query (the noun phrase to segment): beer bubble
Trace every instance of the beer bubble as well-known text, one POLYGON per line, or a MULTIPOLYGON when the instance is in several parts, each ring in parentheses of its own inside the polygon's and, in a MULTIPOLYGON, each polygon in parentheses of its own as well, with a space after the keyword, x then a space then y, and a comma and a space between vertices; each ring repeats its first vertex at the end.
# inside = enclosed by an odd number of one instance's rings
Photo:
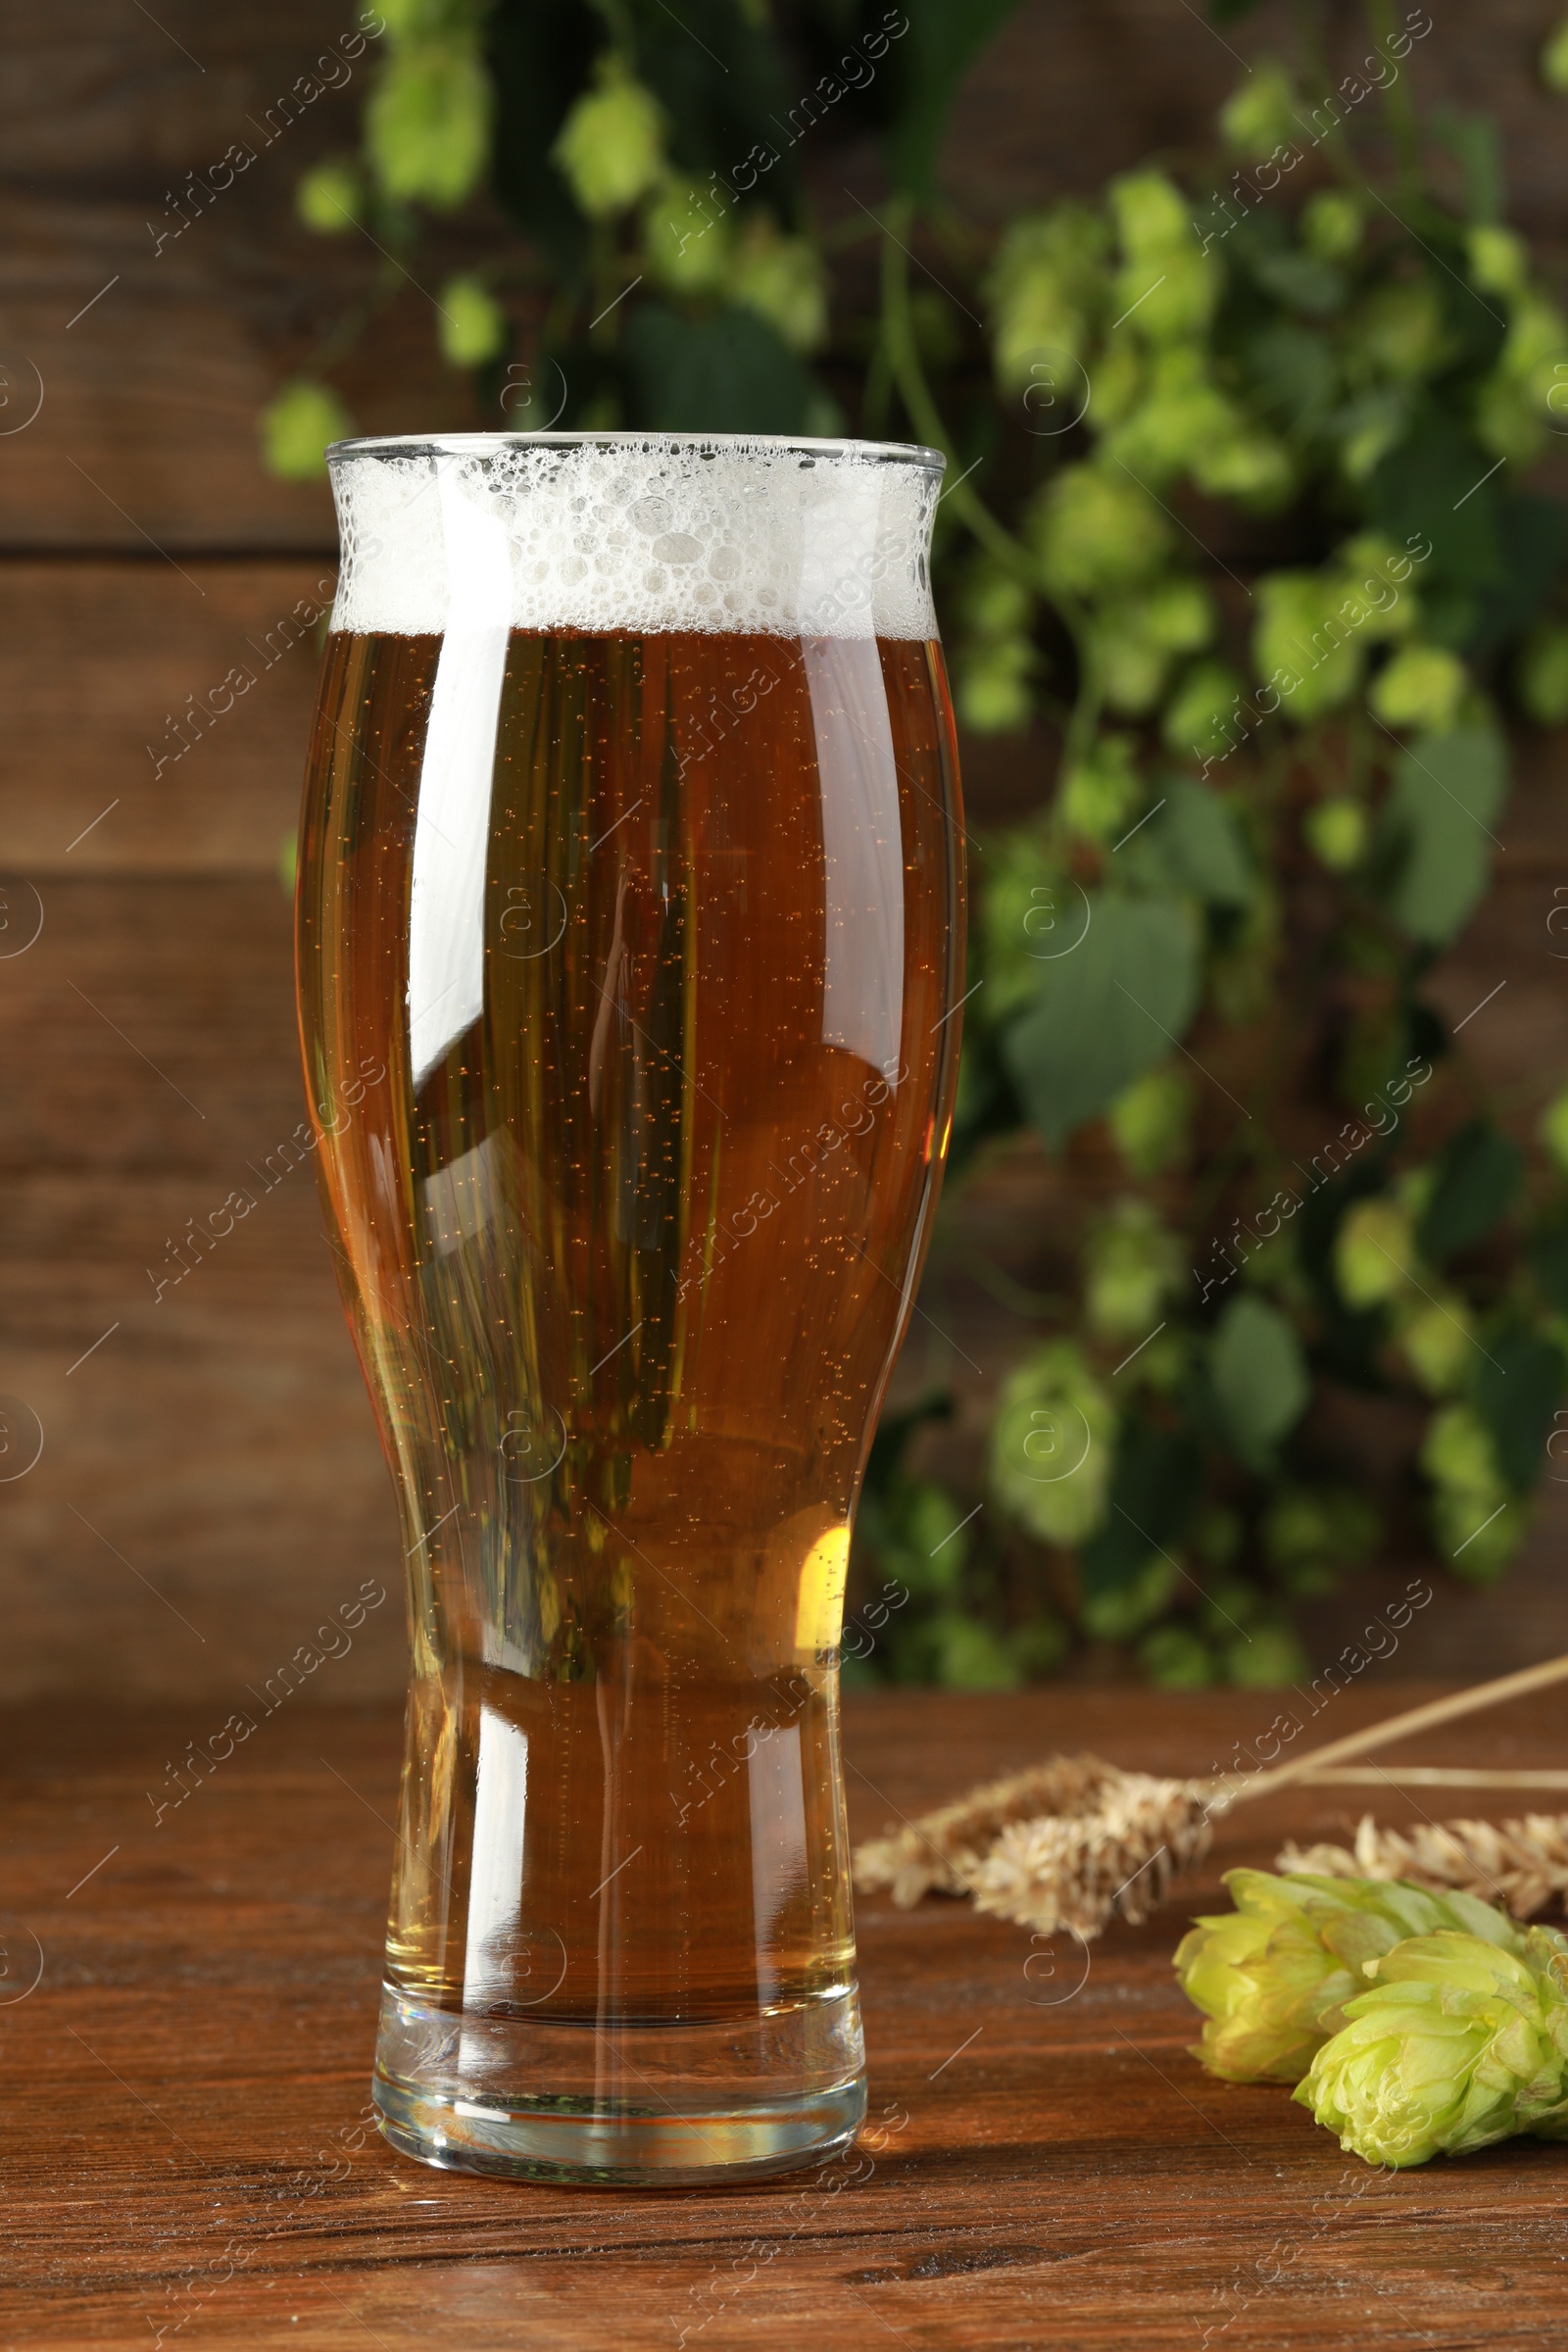
POLYGON ((14 2005, 26 1998, 41 1981, 44 1965, 42 1948, 36 1936, 18 1920, 0 1914, 0 2007, 14 2005))
POLYGON ((9 1395, 0 1395, 0 1483, 11 1483, 26 1475, 41 1456, 44 1440, 43 1426, 34 1411, 22 1398, 9 1395))
POLYGON ((1088 1980, 1092 1965, 1089 1943, 1075 1928, 1065 1927, 1057 1936, 1047 1937, 1038 1934, 1031 1936, 1032 1950, 1022 1965, 1026 2000, 1037 2006, 1057 2006, 1076 1996, 1088 1980), (1071 1938, 1077 1952, 1058 1949, 1062 1935, 1071 1938))
POLYGON ((0 437, 22 431, 34 420, 43 404, 44 388, 41 373, 27 356, 13 348, 0 347, 0 437))
POLYGON ((20 956, 34 944, 43 927, 44 911, 40 895, 31 883, 14 880, 0 880, 0 960, 20 956))
POLYGON ((552 1407, 516 1407, 508 1413, 507 1426, 500 1442, 504 1475, 511 1485, 531 1485, 551 1475, 564 1458, 566 1447, 566 1431, 564 1417, 552 1407))

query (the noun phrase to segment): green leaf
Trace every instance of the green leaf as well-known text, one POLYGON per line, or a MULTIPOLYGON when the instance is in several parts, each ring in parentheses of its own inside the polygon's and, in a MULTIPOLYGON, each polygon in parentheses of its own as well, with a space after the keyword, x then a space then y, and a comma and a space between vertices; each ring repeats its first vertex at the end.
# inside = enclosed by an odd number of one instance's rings
POLYGON ((635 398, 635 424, 655 431, 787 434, 808 431, 813 391, 808 372, 771 326, 751 309, 729 308, 708 318, 692 318, 657 301, 640 305, 625 326, 624 351, 635 398))
POLYGON ((1100 1595, 1123 1590, 1151 1557, 1181 1543, 1195 1504, 1201 1476, 1200 1451, 1190 1431, 1157 1429, 1139 1416, 1125 1422, 1117 1446, 1109 1492, 1110 1513, 1102 1529, 1078 1549, 1081 1585, 1086 1595, 1100 1595))
POLYGON ((889 52, 894 111, 887 141, 888 160, 895 184, 906 193, 924 198, 934 194, 939 152, 950 110, 971 66, 1017 7, 1019 0, 904 0, 902 11, 910 27, 889 52))
POLYGON ((1234 814, 1213 791, 1189 779, 1172 779, 1165 787, 1165 807, 1150 828, 1172 880, 1213 906, 1239 908, 1249 906, 1256 891, 1256 876, 1234 814))
POLYGON ((1490 728, 1471 728, 1422 739, 1399 755, 1384 814, 1384 836, 1394 869, 1385 900, 1392 915, 1412 938, 1432 947, 1446 944, 1461 930, 1486 888, 1491 868, 1491 824, 1501 805, 1506 783, 1506 753, 1502 736, 1490 728))
POLYGON ((1173 1039, 1180 1041, 1197 1007, 1200 973, 1198 928, 1190 908, 1177 901, 1102 893, 1088 900, 1089 924, 1076 948, 1042 963, 1034 1000, 1002 1035, 1000 1054, 1028 1118, 1049 1145, 1055 1147, 1079 1124, 1108 1107, 1134 1078, 1168 1054, 1173 1039))
POLYGON ((1250 1468, 1262 1474, 1272 1467, 1277 1446, 1304 1411, 1312 1386, 1295 1328, 1277 1308, 1250 1295, 1236 1298, 1221 1315, 1210 1347, 1209 1375, 1224 1426, 1239 1457, 1250 1468))
POLYGON ((1485 478, 1495 462, 1452 416, 1429 411, 1405 441, 1379 464, 1369 482, 1370 519, 1377 528, 1412 553, 1426 543, 1432 551, 1421 571, 1423 589, 1433 577, 1466 589, 1485 588, 1500 578, 1502 566, 1496 484, 1485 478))
POLYGON ((1514 1200, 1523 1171, 1523 1155, 1516 1146, 1492 1123, 1477 1118, 1452 1139, 1439 1161, 1436 1186, 1417 1231, 1418 1247, 1430 1262, 1439 1263, 1482 1239, 1505 1213, 1514 1200))
POLYGON ((1471 1400, 1490 1433, 1500 1470, 1517 1493, 1527 1493, 1535 1487, 1546 1463, 1545 1446, 1568 1381, 1568 1369, 1557 1347, 1519 1322, 1487 1339, 1484 1355, 1478 1355, 1471 1400))
POLYGON ((1473 654, 1487 654, 1525 632, 1544 609, 1568 561, 1568 514, 1556 498, 1518 493, 1499 500, 1498 520, 1502 553, 1501 576, 1480 599, 1474 623, 1464 645, 1473 654))

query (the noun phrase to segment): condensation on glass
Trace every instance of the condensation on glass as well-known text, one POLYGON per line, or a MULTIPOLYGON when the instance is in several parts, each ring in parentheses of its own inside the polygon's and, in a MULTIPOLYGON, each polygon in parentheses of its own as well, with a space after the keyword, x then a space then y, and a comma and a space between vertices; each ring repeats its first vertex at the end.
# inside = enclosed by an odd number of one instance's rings
POLYGON ((329 1239, 398 1496, 408 1572, 413 1671, 374 2094, 390 2140, 424 2161, 510 2174, 665 2182, 800 2165, 849 2142, 865 2108, 839 1749, 837 1667, 851 1523, 865 1457, 929 1237, 956 1080, 962 957, 960 829, 952 721, 926 569, 940 458, 853 443, 500 436, 345 444, 330 453, 344 550, 307 779, 298 911, 300 1019, 329 1239))

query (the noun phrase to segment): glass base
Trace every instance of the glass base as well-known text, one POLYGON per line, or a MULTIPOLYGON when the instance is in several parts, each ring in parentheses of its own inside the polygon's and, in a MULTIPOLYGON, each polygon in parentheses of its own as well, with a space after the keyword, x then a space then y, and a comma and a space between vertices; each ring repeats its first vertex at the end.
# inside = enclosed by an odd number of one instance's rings
POLYGON ((852 1985, 807 2003, 723 2023, 639 2024, 458 2016, 386 1986, 383 1995, 373 2090, 383 2135, 402 2153, 435 2167, 563 2182, 671 2186, 775 2174, 822 2162, 850 2146, 865 2115, 863 2049, 857 1993, 852 1985))

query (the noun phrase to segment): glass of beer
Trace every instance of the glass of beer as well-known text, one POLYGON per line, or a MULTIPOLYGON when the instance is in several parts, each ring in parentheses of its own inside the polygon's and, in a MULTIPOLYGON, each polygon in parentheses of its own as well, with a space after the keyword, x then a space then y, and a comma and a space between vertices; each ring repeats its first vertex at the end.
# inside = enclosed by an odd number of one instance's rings
POLYGON ((840 1759, 837 1674, 851 1524, 873 1428, 914 1295, 939 1190, 956 1071, 963 947, 958 780, 927 564, 942 458, 918 447, 648 435, 490 435, 351 441, 328 453, 343 545, 305 793, 297 939, 300 1025, 329 1241, 401 1510, 413 1653, 374 2098, 390 2142, 429 2164, 527 2178, 671 2184, 818 2161, 853 2140, 865 2105, 840 1759))

